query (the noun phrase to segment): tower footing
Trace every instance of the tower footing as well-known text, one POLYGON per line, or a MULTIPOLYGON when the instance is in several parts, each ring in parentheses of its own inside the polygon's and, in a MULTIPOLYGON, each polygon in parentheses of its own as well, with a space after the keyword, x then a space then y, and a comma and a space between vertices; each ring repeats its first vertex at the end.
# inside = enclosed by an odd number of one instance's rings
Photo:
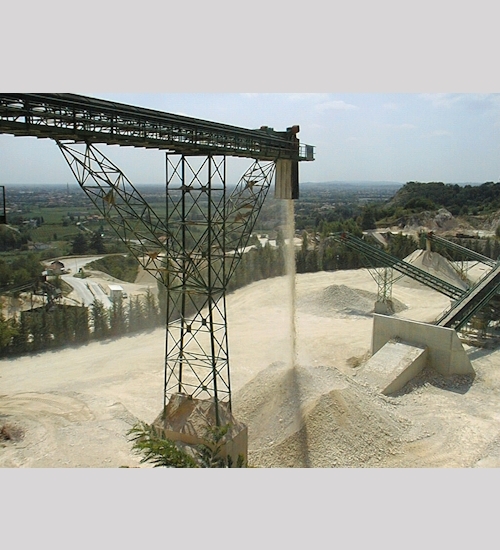
MULTIPOLYGON (((152 424, 162 432, 165 438, 190 445, 210 444, 207 440, 207 430, 216 426, 216 405, 214 400, 201 400, 192 398, 184 394, 173 394, 165 408, 158 416, 152 424)), ((220 456, 224 458, 230 456, 235 465, 239 456, 243 457, 245 465, 247 463, 248 449, 248 431, 247 426, 237 421, 232 414, 227 403, 218 402, 219 426, 230 426, 227 432, 219 443, 221 445, 220 456)))

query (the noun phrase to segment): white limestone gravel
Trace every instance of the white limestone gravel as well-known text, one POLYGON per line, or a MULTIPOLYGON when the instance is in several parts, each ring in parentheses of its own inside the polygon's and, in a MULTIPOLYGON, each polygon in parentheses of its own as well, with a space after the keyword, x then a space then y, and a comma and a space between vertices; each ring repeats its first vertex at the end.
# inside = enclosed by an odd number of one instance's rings
MULTIPOLYGON (((500 467, 500 415, 497 410, 500 391, 500 351, 466 347, 477 375, 474 380, 444 380, 428 372, 396 396, 381 396, 358 376, 359 367, 370 355, 373 300, 377 292, 376 284, 367 269, 296 275, 296 363, 292 368, 288 362, 290 347, 288 289, 284 278, 259 281, 227 296, 234 417, 248 426, 250 465, 267 468, 402 467, 500 467)), ((25 436, 19 441, 0 441, 0 468, 104 467, 139 466, 139 457, 133 453, 125 433, 137 419, 152 422, 162 408, 164 349, 164 330, 159 329, 148 333, 67 349, 0 361, 0 422, 22 427, 25 436)), ((395 283, 392 297, 403 306, 396 315, 429 323, 449 305, 449 298, 421 285, 415 288, 395 283)))

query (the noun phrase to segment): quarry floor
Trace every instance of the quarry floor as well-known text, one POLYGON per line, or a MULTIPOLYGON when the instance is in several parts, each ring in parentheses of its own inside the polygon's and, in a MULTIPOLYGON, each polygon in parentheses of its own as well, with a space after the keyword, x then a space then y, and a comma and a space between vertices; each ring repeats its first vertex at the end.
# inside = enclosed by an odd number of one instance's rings
MULTIPOLYGON (((234 417, 248 426, 250 466, 269 468, 464 468, 500 466, 500 349, 465 346, 476 373, 475 379, 456 377, 446 380, 432 372, 425 372, 397 394, 385 397, 363 379, 361 367, 370 355, 373 318, 372 313, 378 285, 367 269, 296 275, 295 280, 295 304, 291 301, 289 279, 282 277, 256 282, 227 296, 231 381, 234 417), (290 318, 295 307, 295 359, 293 355, 290 318)), ((148 333, 35 355, 0 361, 0 424, 19 429, 20 439, 0 440, 0 468, 110 468, 139 466, 140 457, 133 453, 125 432, 138 420, 153 422, 163 404, 164 329, 157 329, 148 333)), ((450 299, 415 282, 401 279, 393 284, 393 297, 397 316, 430 323, 450 305, 450 299)))

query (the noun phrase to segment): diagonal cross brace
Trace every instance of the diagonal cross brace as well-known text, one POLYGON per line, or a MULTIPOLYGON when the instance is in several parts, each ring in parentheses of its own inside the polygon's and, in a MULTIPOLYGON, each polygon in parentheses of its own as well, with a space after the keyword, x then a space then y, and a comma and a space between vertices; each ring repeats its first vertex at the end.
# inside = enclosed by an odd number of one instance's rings
POLYGON ((95 146, 87 143, 84 153, 59 141, 57 144, 80 186, 101 214, 114 230, 143 268, 148 271, 164 285, 166 280, 165 267, 162 260, 165 249, 165 241, 168 236, 166 226, 137 190, 118 167, 97 150, 95 146))

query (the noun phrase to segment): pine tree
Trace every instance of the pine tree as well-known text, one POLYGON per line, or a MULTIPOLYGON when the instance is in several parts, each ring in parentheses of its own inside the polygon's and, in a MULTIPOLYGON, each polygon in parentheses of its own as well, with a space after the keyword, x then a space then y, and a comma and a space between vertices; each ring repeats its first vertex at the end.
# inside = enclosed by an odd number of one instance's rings
POLYGON ((94 232, 90 240, 89 247, 91 249, 96 253, 98 254, 102 254, 106 253, 106 249, 100 232, 94 232))
POLYGON ((483 251, 484 256, 486 256, 490 258, 492 257, 492 251, 491 242, 490 238, 486 238, 486 240, 484 248, 484 253, 483 251))
POLYGON ((106 338, 109 334, 108 314, 103 304, 99 300, 95 300, 91 307, 91 319, 93 327, 93 339, 99 339, 106 338))
POLYGON ((128 318, 128 332, 135 332, 141 330, 144 326, 144 309, 141 301, 139 296, 134 296, 129 299, 128 318))
POLYGON ((153 294, 149 288, 148 289, 145 296, 144 315, 145 323, 145 327, 150 328, 157 326, 160 317, 155 298, 153 294))
POLYGON ((0 355, 7 355, 11 347, 13 340, 18 334, 18 328, 15 319, 5 319, 3 315, 0 312, 0 355))
POLYGON ((86 238, 84 234, 82 233, 78 233, 74 239, 72 243, 72 253, 75 254, 85 254, 88 250, 88 246, 86 238))
POLYGON ((122 299, 113 300, 113 304, 109 311, 109 318, 110 332, 113 336, 117 336, 126 333, 126 319, 122 299))
POLYGON ((85 343, 89 341, 90 337, 89 319, 88 308, 84 307, 73 307, 69 310, 71 311, 73 331, 73 341, 77 343, 85 343))

